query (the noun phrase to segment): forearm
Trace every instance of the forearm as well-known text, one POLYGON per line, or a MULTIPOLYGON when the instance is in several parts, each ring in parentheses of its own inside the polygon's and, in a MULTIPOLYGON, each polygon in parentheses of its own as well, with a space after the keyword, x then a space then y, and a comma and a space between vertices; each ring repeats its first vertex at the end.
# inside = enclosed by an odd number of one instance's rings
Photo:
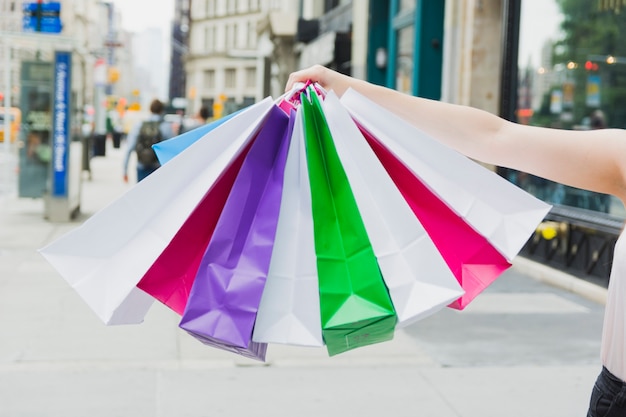
POLYGON ((626 154, 626 135, 623 130, 578 132, 521 125, 507 121, 495 115, 479 109, 411 96, 397 91, 343 75, 321 66, 315 66, 291 74, 287 86, 289 90, 295 83, 309 80, 317 82, 327 90, 332 90, 341 97, 350 87, 442 143, 473 159, 486 163, 515 169, 572 186, 616 195, 626 201, 626 166, 620 155, 626 154))
MULTIPOLYGON (((488 112, 473 108, 407 95, 394 90, 365 82, 361 80, 355 80, 347 86, 363 95, 400 117, 417 128, 465 155, 486 163, 501 165, 505 163, 507 154, 497 141, 501 131, 505 128, 508 122, 488 112)), ((347 88, 340 87, 340 94, 344 93, 347 88)))

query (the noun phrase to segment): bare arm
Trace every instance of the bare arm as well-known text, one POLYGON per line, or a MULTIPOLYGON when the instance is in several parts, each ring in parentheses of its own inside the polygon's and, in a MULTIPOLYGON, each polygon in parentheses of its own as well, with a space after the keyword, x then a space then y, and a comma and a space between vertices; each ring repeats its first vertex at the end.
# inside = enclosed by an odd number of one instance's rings
POLYGON ((351 88, 371 99, 442 142, 471 158, 490 164, 511 168, 575 187, 614 195, 626 201, 626 130, 610 129, 587 131, 574 131, 527 126, 509 122, 490 113, 478 109, 415 97, 340 74, 321 66, 315 66, 292 74, 286 87, 290 89, 295 82, 312 80, 341 96, 347 89, 351 88))

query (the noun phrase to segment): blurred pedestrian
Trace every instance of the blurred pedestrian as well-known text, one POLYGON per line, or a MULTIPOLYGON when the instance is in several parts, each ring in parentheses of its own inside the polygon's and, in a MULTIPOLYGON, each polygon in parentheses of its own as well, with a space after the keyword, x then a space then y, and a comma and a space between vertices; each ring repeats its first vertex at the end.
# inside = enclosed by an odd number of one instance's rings
POLYGON ((152 145, 175 136, 175 132, 171 122, 165 121, 163 116, 165 108, 163 103, 160 100, 156 99, 150 103, 150 115, 147 119, 135 124, 128 133, 126 153, 123 164, 123 180, 128 183, 128 166, 131 154, 135 151, 137 158, 137 182, 141 181, 161 166, 152 147, 152 145))
POLYGON ((184 132, 189 131, 206 124, 210 115, 208 108, 206 106, 202 106, 196 114, 192 117, 187 120, 184 125, 184 132))
MULTIPOLYGON (((351 88, 371 99, 442 142, 469 157, 485 163, 521 171, 560 183, 595 192, 613 195, 626 203, 626 129, 595 129, 584 131, 574 131, 530 126, 513 123, 481 110, 412 96, 343 75, 324 67, 317 65, 291 74, 286 87, 287 92, 298 82, 313 81, 341 96, 347 89, 351 88)), ((602 368, 592 391, 587 417, 626 417, 626 232, 623 231, 616 244, 607 297, 601 347, 602 368)))
POLYGON ((122 120, 120 115, 117 109, 113 108, 107 112, 106 121, 106 125, 107 135, 111 138, 114 148, 120 148, 123 131, 122 120))
POLYGON ((591 129, 603 129, 607 127, 607 124, 605 115, 603 111, 601 110, 595 110, 591 113, 590 118, 590 125, 591 129))

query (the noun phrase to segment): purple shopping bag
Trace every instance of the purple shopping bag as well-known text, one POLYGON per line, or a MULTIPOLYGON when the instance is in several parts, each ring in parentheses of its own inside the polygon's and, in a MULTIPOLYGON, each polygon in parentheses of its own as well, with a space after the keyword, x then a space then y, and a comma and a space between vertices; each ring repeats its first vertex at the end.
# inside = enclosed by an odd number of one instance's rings
POLYGON ((267 344, 252 342, 253 328, 269 268, 280 208, 284 171, 293 122, 280 108, 273 107, 241 167, 197 272, 180 325, 185 330, 204 343, 212 346, 231 351, 250 358, 264 360, 267 344))

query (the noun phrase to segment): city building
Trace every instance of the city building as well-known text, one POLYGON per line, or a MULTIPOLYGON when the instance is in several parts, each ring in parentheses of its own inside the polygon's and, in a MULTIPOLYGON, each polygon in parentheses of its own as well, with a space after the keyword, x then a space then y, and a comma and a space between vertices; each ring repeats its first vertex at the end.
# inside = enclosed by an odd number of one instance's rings
POLYGON ((275 64, 263 58, 272 55, 273 45, 261 39, 257 31, 262 21, 270 19, 269 15, 273 12, 291 13, 292 26, 295 27, 297 3, 289 0, 254 0, 248 1, 226 0, 200 0, 192 2, 190 12, 189 52, 186 59, 187 91, 190 112, 195 112, 202 106, 208 107, 212 117, 217 117, 253 103, 263 98, 269 90, 267 86, 272 69, 275 64))
POLYGON ((190 10, 190 6, 191 0, 175 0, 175 9, 171 35, 171 51, 169 85, 169 99, 171 102, 176 99, 186 97, 186 83, 185 60, 188 54, 189 44, 190 10))

